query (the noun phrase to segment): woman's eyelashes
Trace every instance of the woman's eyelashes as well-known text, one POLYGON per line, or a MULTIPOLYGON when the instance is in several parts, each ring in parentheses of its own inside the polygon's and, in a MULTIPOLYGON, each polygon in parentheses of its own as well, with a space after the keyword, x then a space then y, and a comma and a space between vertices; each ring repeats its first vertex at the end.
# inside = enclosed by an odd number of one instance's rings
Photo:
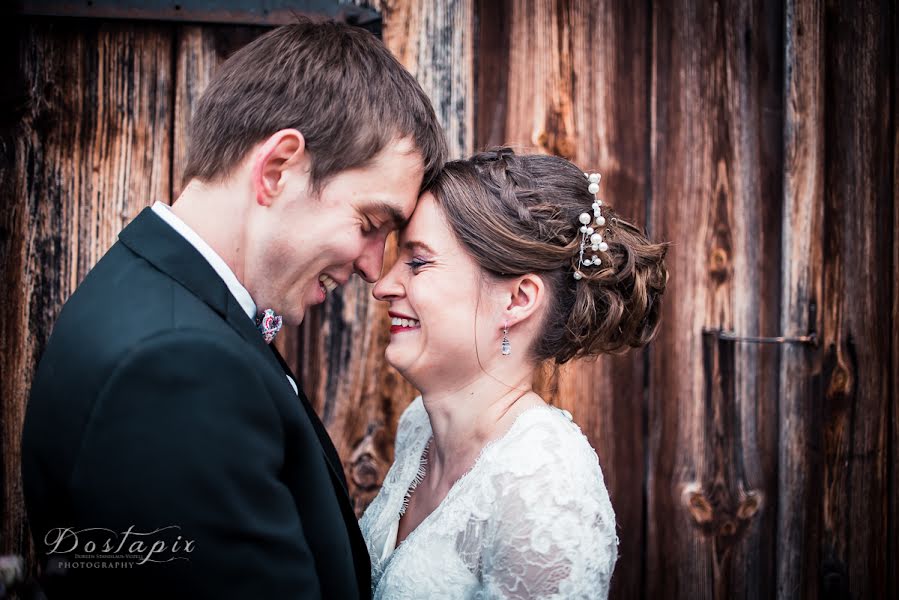
POLYGON ((432 263, 433 261, 426 260, 422 258, 418 257, 414 257, 406 263, 414 273, 423 267, 432 263))

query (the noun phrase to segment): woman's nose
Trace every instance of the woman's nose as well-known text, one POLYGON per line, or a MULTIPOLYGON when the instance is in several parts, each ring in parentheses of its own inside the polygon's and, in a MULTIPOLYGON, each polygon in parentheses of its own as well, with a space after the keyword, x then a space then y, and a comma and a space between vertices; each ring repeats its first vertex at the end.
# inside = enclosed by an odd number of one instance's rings
POLYGON ((372 293, 375 299, 388 302, 401 297, 404 293, 404 289, 397 275, 398 267, 401 263, 398 259, 381 279, 379 279, 373 288, 372 293))

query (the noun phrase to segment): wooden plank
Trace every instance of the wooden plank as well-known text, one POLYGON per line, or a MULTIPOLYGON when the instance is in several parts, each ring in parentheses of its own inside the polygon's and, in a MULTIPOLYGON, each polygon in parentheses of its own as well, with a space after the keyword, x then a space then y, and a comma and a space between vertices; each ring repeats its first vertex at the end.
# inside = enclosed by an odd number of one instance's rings
MULTIPOLYGON (((561 155, 589 170, 603 173, 601 196, 622 215, 638 223, 645 223, 647 182, 648 106, 649 14, 648 5, 611 2, 564 2, 535 0, 524 2, 505 2, 499 8, 484 0, 479 6, 480 39, 477 147, 506 142, 521 150, 561 155), (508 47, 496 47, 502 39, 508 47)), ((559 373, 557 390, 545 389, 551 402, 570 410, 598 453, 617 518, 620 555, 612 582, 612 598, 634 597, 643 587, 644 515, 644 353, 633 353, 565 366, 559 373)))
MULTIPOLYGON (((733 288, 732 293, 734 330, 745 335, 781 336, 780 310, 781 296, 779 255, 782 220, 783 141, 783 2, 736 3, 723 6, 728 99, 728 126, 719 135, 733 144, 733 196, 734 200, 733 243, 733 288)), ((770 599, 774 594, 776 563, 775 551, 778 427, 778 380, 771 374, 776 373, 780 354, 778 346, 740 343, 734 347, 733 369, 735 413, 730 464, 716 467, 732 477, 732 496, 715 543, 720 565, 727 564, 727 545, 732 548, 730 581, 721 570, 716 597, 770 599)))
POLYGON ((119 230, 145 206, 158 198, 166 198, 170 188, 171 62, 171 30, 168 26, 34 21, 22 21, 16 35, 21 76, 28 98, 17 125, 15 141, 0 170, 0 186, 9 199, 0 206, 2 229, 8 233, 0 238, 0 279, 7 285, 0 322, 0 354, 2 361, 3 518, 0 551, 30 554, 19 471, 21 428, 33 372, 62 305, 88 271, 116 239, 119 230))
POLYGON ((745 489, 746 465, 738 439, 745 425, 742 419, 742 406, 738 400, 739 374, 737 367, 740 345, 737 341, 720 338, 714 330, 703 333, 702 358, 704 382, 703 430, 709 434, 705 439, 704 455, 712 457, 713 475, 703 482, 686 485, 681 495, 693 520, 702 535, 710 539, 714 578, 710 591, 715 598, 730 598, 736 589, 745 596, 759 597, 757 588, 765 582, 744 580, 745 575, 731 566, 756 550, 757 545, 735 545, 735 541, 750 534, 747 530, 754 524, 753 518, 764 503, 764 495, 759 489, 745 489))
POLYGON ((431 100, 438 118, 446 133, 451 158, 466 156, 473 151, 474 93, 474 0, 446 0, 424 3, 411 0, 378 0, 371 2, 364 0, 354 0, 357 5, 370 6, 383 14, 383 39, 386 46, 415 77, 431 100))
POLYGON ((479 150, 502 145, 507 142, 506 131, 506 116, 508 100, 509 57, 511 42, 510 35, 512 0, 478 0, 476 6, 476 24, 477 54, 476 67, 477 77, 475 95, 477 99, 474 148, 479 150))
MULTIPOLYGON (((389 339, 389 322, 386 306, 371 298, 371 286, 354 277, 348 285, 332 294, 326 303, 310 311, 300 329, 298 345, 284 349, 294 357, 303 386, 323 420, 344 462, 356 511, 360 515, 375 496, 393 459, 393 442, 399 417, 416 393, 384 360, 383 353, 389 339)), ((370 3, 384 15, 383 35, 386 45, 418 80, 432 101, 439 120, 446 131, 451 155, 460 156, 471 153, 473 137, 473 35, 474 25, 473 0, 445 0, 435 3, 402 0, 370 3)), ((391 241, 384 264, 392 264, 395 250, 391 241)))
POLYGON ((213 26, 185 25, 176 27, 175 97, 174 102, 172 179, 171 202, 177 199, 184 185, 182 178, 187 156, 188 130, 193 108, 208 85, 217 67, 235 51, 269 29, 262 27, 240 26, 213 26))
POLYGON ((209 26, 183 26, 176 28, 176 36, 175 91, 173 129, 172 188, 169 203, 173 202, 178 198, 186 183, 182 180, 187 157, 188 131, 193 108, 208 85, 216 68, 222 60, 215 51, 214 36, 203 34, 209 30, 209 26))
MULTIPOLYGON (((824 202, 824 92, 823 88, 824 6, 820 0, 788 0, 785 7, 785 82, 783 211, 781 272, 782 288, 781 331, 788 335, 798 335, 821 330, 824 202)), ((820 422, 821 351, 817 346, 785 345, 782 350, 779 376, 780 412, 777 512, 777 598, 815 598, 819 597, 818 552, 820 509, 820 463, 816 452, 820 422)))
MULTIPOLYGON (((893 299, 892 316, 892 346, 891 350, 892 362, 892 396, 890 406, 889 421, 892 425, 890 444, 893 454, 888 458, 891 476, 889 489, 890 505, 889 524, 887 529, 889 541, 887 556, 888 597, 894 598, 899 597, 899 521, 899 121, 899 50, 894 36, 892 43, 892 113, 891 117, 893 142, 893 229, 892 295, 893 299)), ((892 32, 899 31, 899 11, 892 7, 892 32)))
POLYGON ((887 472, 890 394, 891 302, 891 286, 883 284, 897 275, 891 268, 893 186, 890 153, 894 141, 890 116, 892 29, 891 4, 885 1, 827 5, 824 21, 825 109, 824 123, 828 148, 824 163, 823 305, 823 395, 818 398, 822 421, 823 484, 820 493, 822 524, 820 547, 821 595, 849 594, 854 598, 883 597, 886 591, 889 504, 887 472))
POLYGON ((701 343, 703 328, 733 330, 739 335, 770 336, 779 334, 778 253, 780 218, 779 58, 781 54, 779 32, 780 7, 687 1, 654 5, 652 62, 651 223, 660 238, 675 241, 668 256, 671 277, 662 327, 650 364, 647 572, 647 597, 768 598, 774 593, 774 512, 769 508, 775 492, 776 382, 764 375, 776 366, 776 347, 738 344, 724 362, 701 343))

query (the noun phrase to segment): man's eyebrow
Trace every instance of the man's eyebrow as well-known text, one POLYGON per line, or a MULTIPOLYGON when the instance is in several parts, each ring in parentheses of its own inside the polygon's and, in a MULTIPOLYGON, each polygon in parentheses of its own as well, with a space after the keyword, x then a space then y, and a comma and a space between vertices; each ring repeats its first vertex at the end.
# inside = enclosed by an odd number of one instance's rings
POLYGON ((413 240, 409 240, 401 244, 403 248, 411 251, 417 248, 419 248, 423 250, 427 253, 432 255, 436 254, 428 245, 421 241, 413 240))
POLYGON ((370 204, 367 210, 370 213, 376 213, 386 217, 387 221, 391 223, 395 229, 398 229, 405 225, 407 219, 399 209, 393 205, 383 201, 377 201, 370 204))

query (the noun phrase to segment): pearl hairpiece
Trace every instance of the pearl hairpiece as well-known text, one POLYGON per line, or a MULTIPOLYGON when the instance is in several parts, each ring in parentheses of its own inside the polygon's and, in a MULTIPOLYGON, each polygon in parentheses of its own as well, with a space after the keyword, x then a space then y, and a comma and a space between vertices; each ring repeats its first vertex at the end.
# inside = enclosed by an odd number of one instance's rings
POLYGON ((599 266, 601 262, 600 258, 595 254, 585 260, 584 256, 585 250, 589 246, 593 252, 599 251, 603 252, 607 251, 608 247, 601 234, 597 232, 591 224, 594 220, 596 228, 603 227, 607 221, 601 212, 602 200, 598 199, 596 195, 599 191, 600 173, 583 173, 589 182, 588 191, 595 197, 592 205, 593 213, 593 218, 586 212, 579 215, 581 237, 578 266, 573 275, 576 280, 582 279, 583 275, 580 270, 582 266, 599 266))

